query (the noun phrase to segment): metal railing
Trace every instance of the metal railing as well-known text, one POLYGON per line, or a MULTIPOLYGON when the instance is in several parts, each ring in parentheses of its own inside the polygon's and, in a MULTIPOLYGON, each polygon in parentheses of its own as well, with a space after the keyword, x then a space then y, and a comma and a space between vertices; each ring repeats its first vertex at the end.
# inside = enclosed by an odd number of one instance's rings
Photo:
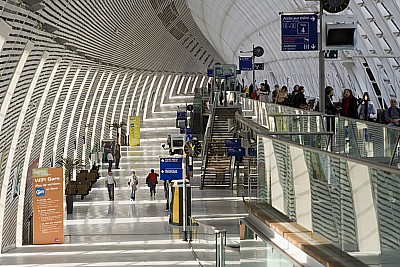
MULTIPOLYGON (((244 112, 244 116, 250 115, 256 123, 258 123, 272 132, 277 131, 282 132, 286 131, 295 132, 319 132, 331 130, 335 133, 332 139, 326 138, 319 140, 319 142, 324 142, 330 151, 350 157, 358 159, 362 159, 381 164, 394 167, 400 164, 400 127, 395 127, 368 121, 361 120, 338 116, 325 115, 321 113, 312 111, 305 110, 269 103, 265 103, 258 101, 241 97, 240 100, 244 112)), ((286 140, 296 141, 300 143, 307 144, 303 139, 295 137, 289 138, 286 135, 286 140)))
MULTIPOLYGON (((249 186, 249 201, 256 203, 261 206, 271 206, 283 213, 290 219, 320 235, 342 250, 348 252, 354 252, 365 253, 369 251, 377 251, 383 254, 399 254, 400 248, 400 171, 396 166, 382 163, 372 158, 347 154, 338 150, 338 145, 335 152, 326 151, 322 148, 279 137, 280 132, 273 132, 249 119, 241 117, 237 114, 235 119, 262 138, 262 142, 257 142, 258 148, 266 153, 259 153, 258 160, 265 163, 264 167, 258 169, 257 187, 249 186)), ((356 120, 336 118, 336 130, 341 120, 350 122, 348 132, 350 136, 353 128, 354 139, 360 153, 364 153, 359 143, 359 125, 378 126, 377 133, 386 133, 392 129, 383 125, 356 120)), ((398 130, 394 129, 393 143, 398 144, 398 130)), ((396 155, 389 160, 396 163, 396 155)), ((393 147, 386 155, 392 155, 393 147)), ((336 132, 336 141, 341 133, 336 132)), ((372 155, 377 155, 376 146, 372 155)))
POLYGON ((205 134, 204 137, 202 155, 201 178, 201 183, 200 188, 202 189, 204 185, 205 172, 207 167, 208 161, 208 152, 211 141, 212 141, 214 124, 215 118, 215 111, 216 109, 214 101, 211 100, 211 97, 210 99, 210 113, 206 128, 205 134))
POLYGON ((212 226, 197 222, 192 218, 189 220, 194 223, 190 225, 190 230, 191 236, 189 243, 191 247, 193 253, 200 266, 208 265, 212 264, 218 267, 225 267, 227 258, 225 249, 227 242, 226 229, 218 229, 212 226))

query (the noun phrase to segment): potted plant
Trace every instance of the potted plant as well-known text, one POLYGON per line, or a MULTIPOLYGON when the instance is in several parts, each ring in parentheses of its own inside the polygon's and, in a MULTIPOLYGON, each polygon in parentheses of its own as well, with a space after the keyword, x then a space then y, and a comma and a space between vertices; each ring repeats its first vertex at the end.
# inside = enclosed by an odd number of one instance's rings
POLYGON ((55 163, 64 169, 65 186, 66 190, 66 192, 67 214, 72 214, 73 210, 73 199, 75 194, 75 190, 73 190, 73 187, 70 187, 69 184, 72 180, 74 171, 75 171, 79 170, 82 166, 82 161, 77 159, 73 159, 69 157, 64 157, 55 163))

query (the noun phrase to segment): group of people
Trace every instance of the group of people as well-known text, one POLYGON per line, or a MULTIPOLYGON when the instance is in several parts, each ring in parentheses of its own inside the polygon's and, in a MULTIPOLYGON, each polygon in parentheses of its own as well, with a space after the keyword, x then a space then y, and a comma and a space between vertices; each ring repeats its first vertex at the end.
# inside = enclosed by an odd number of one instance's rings
POLYGON ((114 154, 110 151, 108 152, 106 157, 109 164, 108 168, 108 172, 111 172, 113 163, 115 160, 115 169, 120 169, 119 166, 120 161, 121 157, 121 149, 119 144, 116 144, 116 145, 115 149, 114 154))
MULTIPOLYGON (((154 169, 151 169, 146 178, 146 184, 148 185, 150 192, 150 197, 155 197, 156 193, 156 188, 158 181, 159 174, 154 171, 154 169)), ((136 196, 136 192, 139 187, 139 180, 137 176, 135 171, 133 170, 130 177, 128 179, 127 185, 130 190, 130 199, 135 202, 136 196)), ((109 199, 110 201, 114 201, 114 190, 117 185, 116 180, 114 176, 112 171, 108 171, 108 174, 105 180, 105 186, 107 187, 109 199)), ((168 200, 169 181, 164 181, 164 188, 165 196, 168 200)), ((168 210, 168 203, 167 201, 166 209, 168 210)))
MULTIPOLYGON (((278 84, 274 85, 274 89, 271 93, 267 80, 259 85, 261 86, 254 89, 252 84, 243 88, 243 90, 246 96, 252 99, 289 106, 296 108, 319 111, 319 103, 312 99, 308 101, 305 95, 305 87, 300 85, 295 85, 291 93, 289 93, 286 84, 281 87, 278 84)), ((373 121, 377 121, 378 112, 373 102, 369 100, 366 103, 363 99, 355 97, 351 89, 344 89, 340 103, 336 104, 332 101, 334 90, 332 86, 326 86, 325 91, 325 113, 329 115, 338 115, 351 118, 373 121)), ((390 101, 391 106, 385 111, 384 122, 391 126, 400 126, 400 109, 397 103, 397 99, 393 98, 390 101)))

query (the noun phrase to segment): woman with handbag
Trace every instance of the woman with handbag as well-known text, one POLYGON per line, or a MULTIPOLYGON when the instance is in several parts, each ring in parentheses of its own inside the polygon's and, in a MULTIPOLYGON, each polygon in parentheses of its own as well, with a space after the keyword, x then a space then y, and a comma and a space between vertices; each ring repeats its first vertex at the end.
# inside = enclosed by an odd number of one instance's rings
POLYGON ((138 178, 135 173, 135 171, 132 171, 132 175, 129 178, 128 182, 128 186, 130 189, 130 197, 133 202, 135 199, 136 192, 138 188, 138 178))

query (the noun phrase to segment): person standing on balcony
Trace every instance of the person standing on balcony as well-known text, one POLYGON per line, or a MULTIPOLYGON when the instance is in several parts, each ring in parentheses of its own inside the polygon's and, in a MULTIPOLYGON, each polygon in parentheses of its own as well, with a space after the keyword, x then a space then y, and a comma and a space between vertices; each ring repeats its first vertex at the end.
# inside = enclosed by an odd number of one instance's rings
POLYGON ((400 126, 400 108, 397 107, 397 99, 393 98, 391 98, 390 101, 390 107, 386 110, 385 115, 385 119, 387 122, 389 127, 390 126, 400 126))
POLYGON ((341 106, 340 115, 346 117, 356 119, 358 119, 358 103, 357 98, 354 97, 352 91, 349 89, 344 89, 343 94, 343 98, 341 104, 341 106))

